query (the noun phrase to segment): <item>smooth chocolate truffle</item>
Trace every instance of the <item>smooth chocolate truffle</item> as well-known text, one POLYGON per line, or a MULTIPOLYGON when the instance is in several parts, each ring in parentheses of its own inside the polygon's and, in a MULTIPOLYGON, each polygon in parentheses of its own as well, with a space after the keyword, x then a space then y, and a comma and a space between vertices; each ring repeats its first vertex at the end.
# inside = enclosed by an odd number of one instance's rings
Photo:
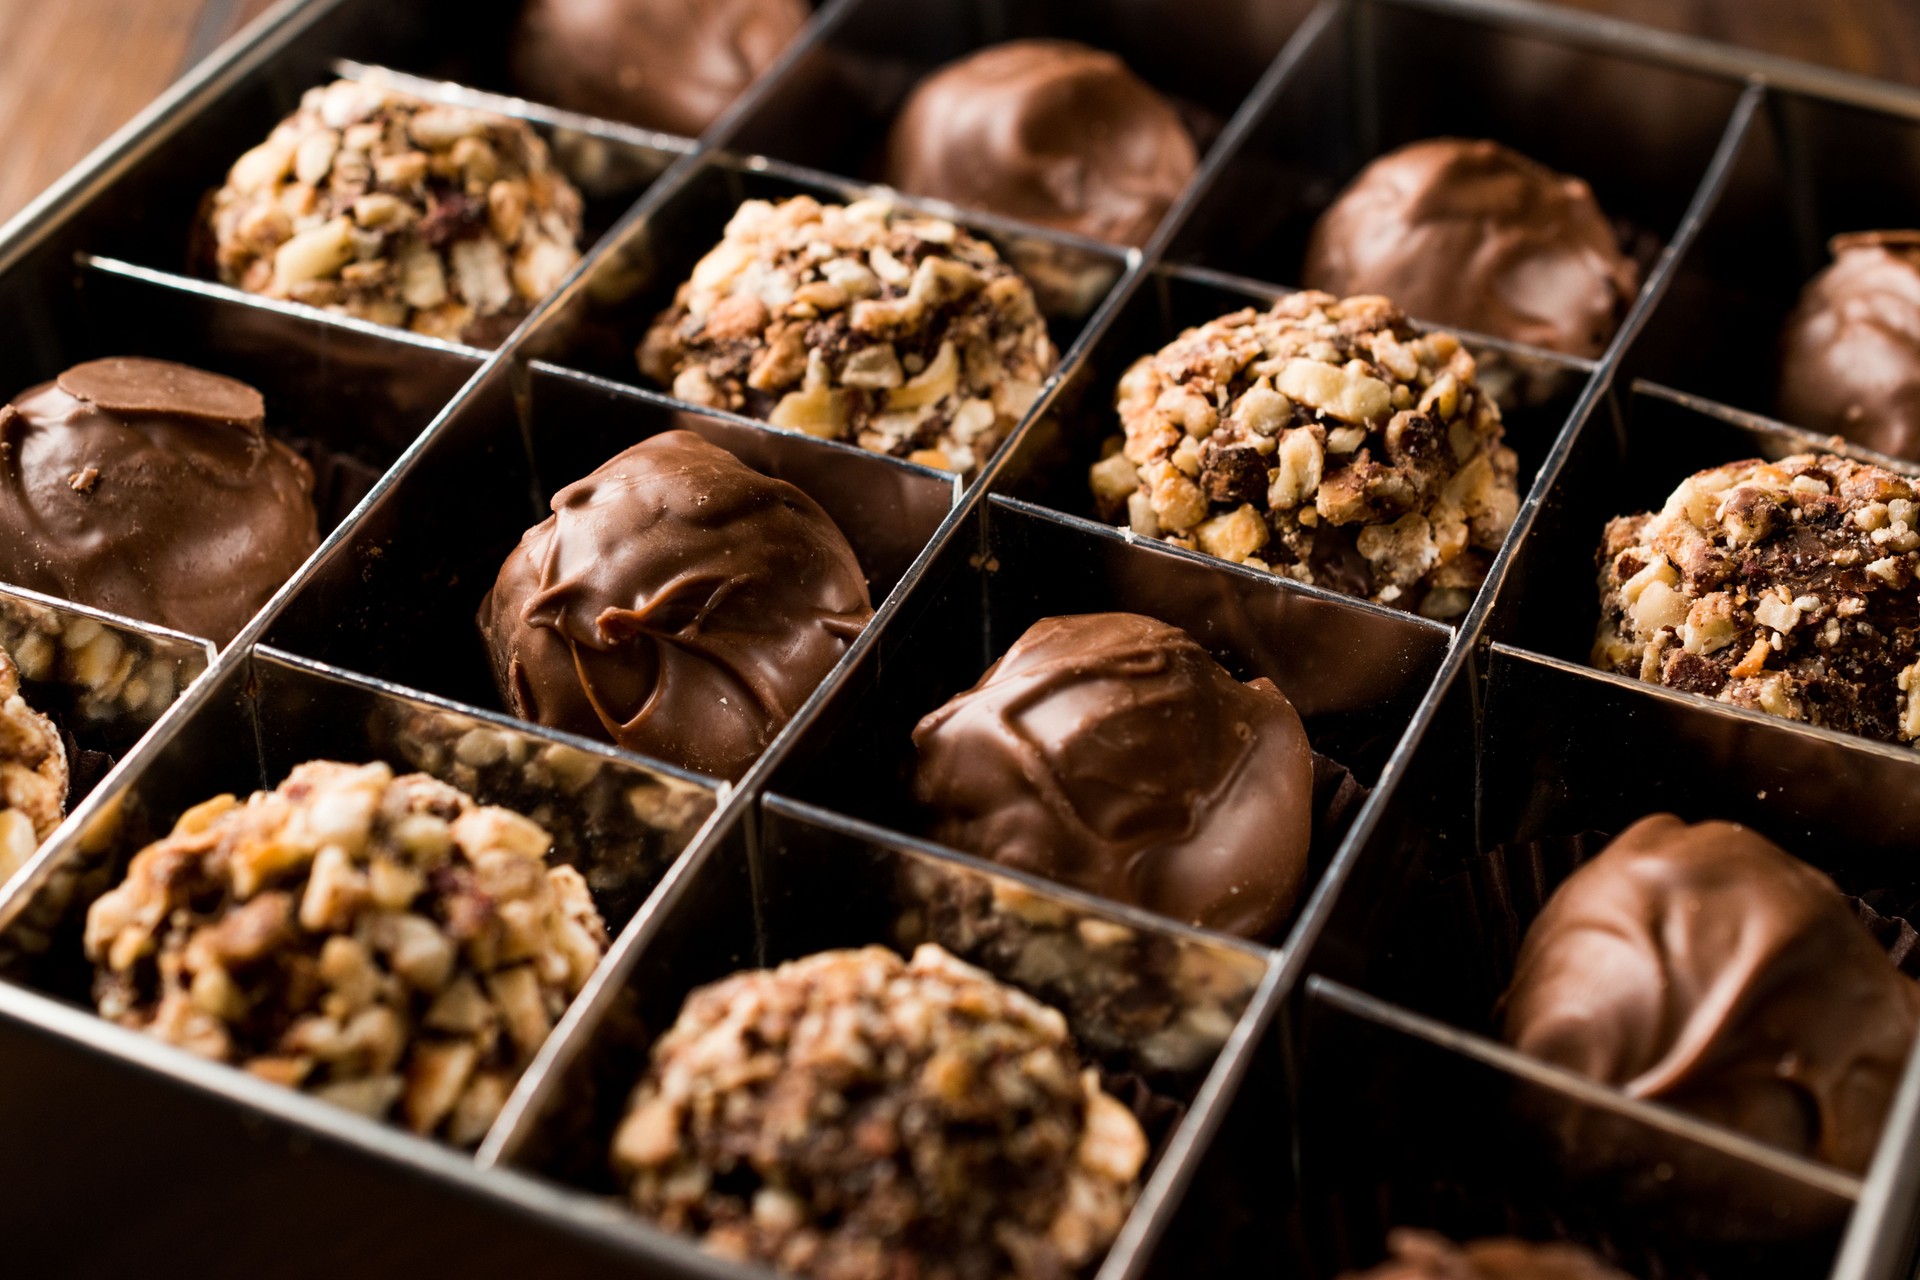
POLYGON ((123 882, 96 900, 87 915, 83 946, 96 967, 94 998, 101 1015, 195 1053, 371 1116, 393 1116, 415 1131, 468 1147, 483 1138, 518 1078, 607 949, 607 931, 578 869, 548 863, 552 835, 526 816, 486 805, 425 774, 395 775, 388 765, 310 761, 295 767, 279 787, 247 797, 217 796, 185 811, 170 834, 133 855, 123 882))
POLYGON ((1105 1253, 1132 1205, 1149 1148, 1139 1123, 1086 1066, 1061 1013, 927 943, 908 961, 881 947, 822 952, 772 969, 739 973, 691 993, 672 1028, 657 1043, 612 1144, 612 1164, 637 1210, 722 1257, 758 1259, 822 1280, 882 1280, 910 1276, 1055 1280, 1079 1274, 1105 1253))
POLYGON ((1417 332, 1402 312, 1386 299, 1302 292, 1283 297, 1264 313, 1250 307, 1186 331, 1164 348, 1135 362, 1118 384, 1115 403, 1124 433, 1089 473, 1096 501, 1107 520, 1124 519, 1135 533, 1441 619, 1463 614, 1518 510, 1516 457, 1506 445, 1499 407, 1476 382, 1476 361, 1451 334, 1417 332))
POLYGON ((700 134, 772 63, 807 21, 811 11, 803 0, 527 0, 513 38, 510 70, 526 96, 571 110, 692 137, 700 134))
POLYGON ((1779 390, 1779 411, 1785 419, 1810 430, 1839 435, 1887 455, 1920 461, 1920 231, 1887 231, 1838 236, 1830 244, 1834 262, 1808 284, 1783 330, 1779 390))
POLYGON ((936 838, 1001 863, 1202 926, 1257 937, 1271 932, 1291 909, 1304 879, 1311 836, 1312 760, 1302 721, 1286 697, 1265 677, 1240 684, 1183 630, 1138 614, 1108 613, 1048 618, 1035 623, 975 685, 920 721, 912 735, 919 752, 914 794, 937 814, 936 838))
POLYGON ((516 715, 728 779, 744 771, 829 671, 873 613, 863 572, 845 538, 818 504, 793 485, 763 476, 692 432, 672 430, 628 449, 552 498, 552 516, 528 532, 503 566, 478 615, 501 692, 516 715))
POLYGON ((1601 617, 1592 655, 1594 666, 1743 707, 1890 742, 1920 741, 1920 589, 1920 498, 1912 481, 1888 470, 1832 455, 1806 454, 1771 462, 1754 458, 1701 472, 1682 482, 1659 511, 1610 520, 1599 552, 1601 617))
POLYGON ((1534 1243, 1514 1238, 1489 1238, 1458 1245, 1432 1232, 1399 1227, 1388 1235, 1389 1259, 1364 1273, 1349 1273, 1343 1280, 1628 1280, 1625 1276, 1582 1248, 1562 1242, 1534 1243))
POLYGON ((777 203, 745 201, 729 221, 721 242, 704 257, 651 328, 637 354, 642 372, 688 403, 761 417, 773 425, 968 474, 992 453, 1034 402, 1058 358, 1030 285, 1000 259, 994 247, 944 220, 907 213, 877 199, 840 206, 799 196, 777 203))
POLYGON ((1136 245, 1144 244, 1185 188, 1197 165, 1196 147, 1173 107, 1113 54, 1067 40, 1033 39, 995 45, 948 65, 918 84, 895 122, 888 145, 886 181, 899 190, 1074 233, 1136 245))
POLYGON ((114 357, 81 364, 21 394, 0 413, 0 580, 222 642, 230 639, 319 544, 311 469, 293 450, 264 433, 264 401, 255 389, 235 380, 166 361, 114 357))
POLYGON ((51 720, 28 704, 22 695, 19 669, 5 649, 0 647, 0 884, 23 866, 64 817, 69 780, 68 758, 60 733, 51 720))
POLYGON ((235 287, 449 340, 489 344, 502 339, 576 264, 582 223, 582 196, 554 166, 545 141, 521 120, 415 98, 372 80, 341 80, 306 92, 297 111, 278 124, 264 142, 242 155, 207 202, 202 228, 215 275, 235 287))
POLYGON ((1664 813, 1636 822, 1561 885, 1527 933, 1504 1004, 1504 1038, 1523 1051, 1624 1089, 1632 1097, 1661 1101, 1783 1149, 1853 1171, 1865 1171, 1920 1020, 1920 987, 1901 973, 1857 919, 1830 879, 1747 828, 1724 822, 1685 823, 1664 813))
POLYGON ((1621 250, 1617 235, 1584 181, 1555 172, 1497 143, 1484 140, 1434 139, 1411 144, 1372 162, 1320 218, 1312 233, 1302 277, 1306 286, 1338 294, 1383 293, 1420 320, 1454 326, 1578 356, 1599 356, 1640 287, 1638 267, 1621 250))

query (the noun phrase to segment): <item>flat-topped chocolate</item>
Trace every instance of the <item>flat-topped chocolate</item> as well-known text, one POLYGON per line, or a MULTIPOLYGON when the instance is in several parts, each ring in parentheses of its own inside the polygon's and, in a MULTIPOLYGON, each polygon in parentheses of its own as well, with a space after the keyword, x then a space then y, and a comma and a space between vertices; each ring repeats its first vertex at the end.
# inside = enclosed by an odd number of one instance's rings
POLYGON ((904 191, 1092 237, 1143 245, 1192 177, 1198 163, 1195 145, 1175 109, 1113 54, 1064 39, 1029 39, 994 45, 944 67, 917 85, 896 120, 888 145, 886 181, 904 191))
POLYGON ((1628 1280, 1624 1275, 1581 1247, 1563 1242, 1536 1243, 1512 1237, 1492 1237, 1458 1245, 1433 1232, 1399 1227, 1388 1235, 1390 1258, 1364 1273, 1348 1273, 1342 1280, 1628 1280))
POLYGON ((554 497, 551 517, 529 531, 506 560, 477 617, 500 689, 516 716, 586 735, 720 777, 733 778, 746 769, 831 668, 873 613, 863 572, 845 538, 818 504, 791 484, 761 475, 697 435, 681 429, 653 437, 616 456, 554 497))
POLYGON ((1636 822, 1562 884, 1527 933, 1504 1004, 1504 1037, 1522 1051, 1748 1134, 1762 1142, 1852 1171, 1865 1171, 1920 1020, 1920 986, 1900 973, 1827 877, 1747 828, 1726 822, 1685 823, 1672 815, 1655 815, 1636 822))
POLYGON ((1304 880, 1311 836, 1312 754, 1298 713, 1270 680, 1237 681, 1183 630, 1137 614, 1108 613, 1047 618, 1033 625, 973 687, 922 719, 912 734, 919 753, 914 794, 935 813, 935 838, 986 858, 1194 924, 1255 937, 1266 935, 1286 917, 1304 880))
POLYGON ((1884 454, 1920 461, 1920 230, 1865 232, 1834 237, 1830 245, 1834 261, 1808 284, 1783 329, 1779 377, 1779 412, 1784 419, 1811 430, 1839 435, 1884 454))
POLYGON ((235 380, 175 363, 122 356, 87 362, 22 393, 0 411, 0 580, 223 642, 234 635, 319 544, 311 469, 292 449, 264 432, 264 401, 255 389, 235 380))

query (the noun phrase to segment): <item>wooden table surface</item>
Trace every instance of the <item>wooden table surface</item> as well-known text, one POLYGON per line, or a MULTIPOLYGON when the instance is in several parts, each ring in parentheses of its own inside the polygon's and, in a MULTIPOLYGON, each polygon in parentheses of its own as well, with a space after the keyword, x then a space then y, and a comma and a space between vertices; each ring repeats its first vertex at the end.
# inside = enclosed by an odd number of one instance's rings
MULTIPOLYGON (((0 0, 0 191, 0 222, 7 218, 209 51, 268 6, 272 0, 0 0)), ((1920 0, 1558 0, 1563 4, 1920 86, 1920 0)))

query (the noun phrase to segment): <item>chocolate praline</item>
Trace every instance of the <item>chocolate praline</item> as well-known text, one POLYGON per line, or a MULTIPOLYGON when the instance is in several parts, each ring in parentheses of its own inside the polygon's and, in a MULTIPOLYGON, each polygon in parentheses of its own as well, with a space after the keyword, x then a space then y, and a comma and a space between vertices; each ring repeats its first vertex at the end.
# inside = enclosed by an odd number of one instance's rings
POLYGON ((1124 612, 1047 618, 1033 625, 975 685, 920 721, 912 735, 919 752, 914 795, 935 814, 935 837, 998 862, 1201 926, 1257 937, 1271 932, 1291 908, 1304 881, 1312 832, 1312 757, 1303 724, 1290 702, 1267 678, 1239 683, 1184 631, 1152 618, 1124 612))
POLYGON ((1433 1232, 1400 1227, 1389 1234, 1389 1259, 1364 1273, 1348 1273, 1342 1280, 1626 1280, 1625 1276, 1584 1249, 1564 1242, 1536 1243, 1509 1237, 1487 1238, 1458 1245, 1433 1232))
POLYGON ((1920 230, 1867 232, 1835 237, 1830 245, 1834 261, 1806 286, 1782 333, 1778 399, 1781 416, 1799 426, 1844 437, 1887 455, 1920 461, 1920 230))
POLYGON ((818 504, 794 485, 758 474, 726 451, 687 431, 670 431, 626 450, 552 498, 552 516, 527 532, 503 566, 477 617, 502 694, 516 715, 729 779, 744 771, 828 672, 873 613, 864 574, 845 538, 818 504))
POLYGON ((888 143, 886 181, 896 189, 1083 235, 1137 245, 1145 243, 1192 177, 1198 163, 1195 146, 1175 109, 1113 54, 1068 40, 1030 39, 995 45, 942 68, 916 86, 897 118, 888 143))
POLYGON ((510 69, 521 91, 531 97, 571 110, 692 137, 701 133, 770 65, 805 24, 811 12, 803 0, 527 0, 511 44, 510 69))
POLYGON ((1637 821, 1562 885, 1527 932, 1504 1003, 1504 1036, 1520 1050, 1645 1098, 1688 1111, 1782 1149, 1852 1171, 1865 1171, 1920 1020, 1920 986, 1902 974, 1853 914, 1831 880, 1748 828, 1725 822, 1686 823, 1664 813, 1637 821))
POLYGON ((122 357, 86 362, 23 392, 0 410, 0 580, 222 642, 230 639, 319 544, 311 471, 304 459, 264 431, 264 401, 257 390, 236 380, 167 361, 122 357))
POLYGON ((1593 357, 1602 353, 1639 288, 1639 267, 1622 252, 1614 229, 1583 179, 1560 174, 1493 141, 1441 138, 1414 143, 1373 161, 1320 217, 1312 232, 1302 275, 1305 286, 1340 295, 1361 293, 1386 295, 1415 317, 1578 356, 1593 357))

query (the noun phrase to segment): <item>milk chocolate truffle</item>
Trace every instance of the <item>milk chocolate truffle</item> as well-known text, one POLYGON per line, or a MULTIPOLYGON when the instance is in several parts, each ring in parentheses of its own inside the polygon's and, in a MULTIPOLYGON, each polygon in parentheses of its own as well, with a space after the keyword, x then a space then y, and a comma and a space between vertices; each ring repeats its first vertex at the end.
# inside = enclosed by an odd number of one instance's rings
POLYGON ((906 213, 876 199, 831 206, 801 195, 776 204, 747 200, 647 334, 637 356, 643 373, 692 404, 760 417, 773 425, 968 474, 991 454, 1029 409, 1058 358, 1030 285, 1001 260, 993 247, 944 220, 906 213))
POLYGON ((1523 1051, 1623 1089, 1632 1097, 1661 1101, 1786 1150, 1856 1172, 1865 1171, 1920 1020, 1920 987, 1901 973, 1857 919, 1830 879, 1747 828, 1724 822, 1685 823, 1666 813, 1636 822, 1562 884, 1527 933, 1505 1001, 1504 1038, 1523 1051))
POLYGON ((1884 454, 1920 461, 1920 231, 1886 231, 1837 236, 1830 245, 1834 261, 1807 285, 1783 331, 1778 406, 1784 419, 1812 430, 1839 435, 1884 454))
POLYGON ((52 722, 23 699, 18 667, 5 649, 0 647, 0 884, 23 866, 64 817, 69 780, 68 759, 60 733, 52 722))
POLYGON ((1444 138, 1413 143, 1372 162, 1321 217, 1312 232, 1303 273, 1306 286, 1338 294, 1382 293, 1422 320, 1455 326, 1578 356, 1599 356, 1640 287, 1638 266, 1622 253, 1617 236, 1584 180, 1559 174, 1493 141, 1444 138))
POLYGON ((942 68, 916 86, 897 119, 888 142, 886 181, 899 190, 1095 238, 1143 245, 1185 188, 1198 163, 1194 143, 1173 107, 1113 54, 1067 40, 1029 39, 992 46, 942 68))
POLYGON ((516 716, 597 738, 719 777, 734 778, 747 768, 834 665, 873 613, 863 572, 844 536, 817 504, 797 487, 756 473, 726 451, 687 431, 671 431, 635 445, 554 496, 550 518, 528 531, 502 567, 478 617, 502 694, 516 716))
POLYGON ((1135 533, 1441 619, 1464 613, 1517 511, 1516 457, 1504 444, 1500 409, 1475 381, 1476 361, 1451 334, 1417 332, 1397 306, 1380 297, 1337 298, 1309 291, 1282 297, 1265 313, 1249 307, 1186 331, 1160 351, 1136 361, 1117 385, 1116 406, 1124 432, 1091 471, 1092 492, 1105 519, 1124 519, 1135 533))
POLYGON ((638 1211, 723 1257, 763 1260, 787 1272, 836 1280, 887 1280, 907 1276, 1060 1280, 1092 1266, 1116 1236, 1136 1195, 1148 1143, 1132 1112, 1103 1090, 1058 1012, 928 943, 908 961, 881 947, 822 952, 774 969, 740 973, 695 991, 659 1042, 612 1143, 612 1163, 638 1211))
POLYGON ((574 111, 688 136, 700 135, 778 56, 811 16, 805 0, 526 0, 511 46, 511 72, 524 95, 574 111))
POLYGON ((394 1115, 414 1131, 470 1147, 484 1136, 516 1080, 607 949, 606 930, 579 870, 547 861, 553 837, 523 815, 486 805, 423 773, 396 777, 388 765, 311 761, 297 766, 274 791, 216 797, 187 810, 170 834, 134 855, 123 882, 98 899, 88 912, 83 946, 96 967, 94 997, 101 1015, 188 1050, 376 1118, 394 1115))
POLYGON ((1578 1246, 1562 1242, 1534 1243, 1514 1238, 1489 1238, 1458 1245, 1432 1232, 1399 1227, 1388 1235, 1389 1259, 1364 1273, 1349 1273, 1342 1280, 1628 1280, 1621 1273, 1578 1246))
POLYGON ((1617 518, 1608 523, 1599 555, 1601 616, 1592 656, 1593 666, 1739 706, 1893 743, 1920 739, 1920 588, 1920 504, 1912 481, 1884 469, 1832 455, 1804 454, 1774 462, 1752 459, 1702 471, 1682 482, 1660 511, 1617 518))
POLYGON ((1265 678, 1239 683, 1184 631, 1154 619, 1127 612, 1047 618, 1033 625, 975 685, 920 721, 913 735, 919 754, 914 794, 936 813, 936 838, 997 862, 1205 927, 1256 937, 1270 933, 1291 909, 1304 879, 1311 836, 1312 760, 1302 721, 1284 694, 1265 678))
POLYGON ((489 344, 503 338, 521 317, 555 288, 577 260, 582 214, 581 195, 553 165, 546 143, 524 122, 456 106, 431 103, 368 81, 343 80, 307 91, 297 111, 277 125, 266 141, 241 156, 207 204, 203 227, 217 278, 235 287, 449 340, 489 344))
POLYGON ((264 432, 264 401, 255 389, 235 380, 170 362, 133 358, 88 361, 18 395, 0 414, 0 580, 222 642, 230 639, 319 544, 311 469, 296 453, 264 432))

